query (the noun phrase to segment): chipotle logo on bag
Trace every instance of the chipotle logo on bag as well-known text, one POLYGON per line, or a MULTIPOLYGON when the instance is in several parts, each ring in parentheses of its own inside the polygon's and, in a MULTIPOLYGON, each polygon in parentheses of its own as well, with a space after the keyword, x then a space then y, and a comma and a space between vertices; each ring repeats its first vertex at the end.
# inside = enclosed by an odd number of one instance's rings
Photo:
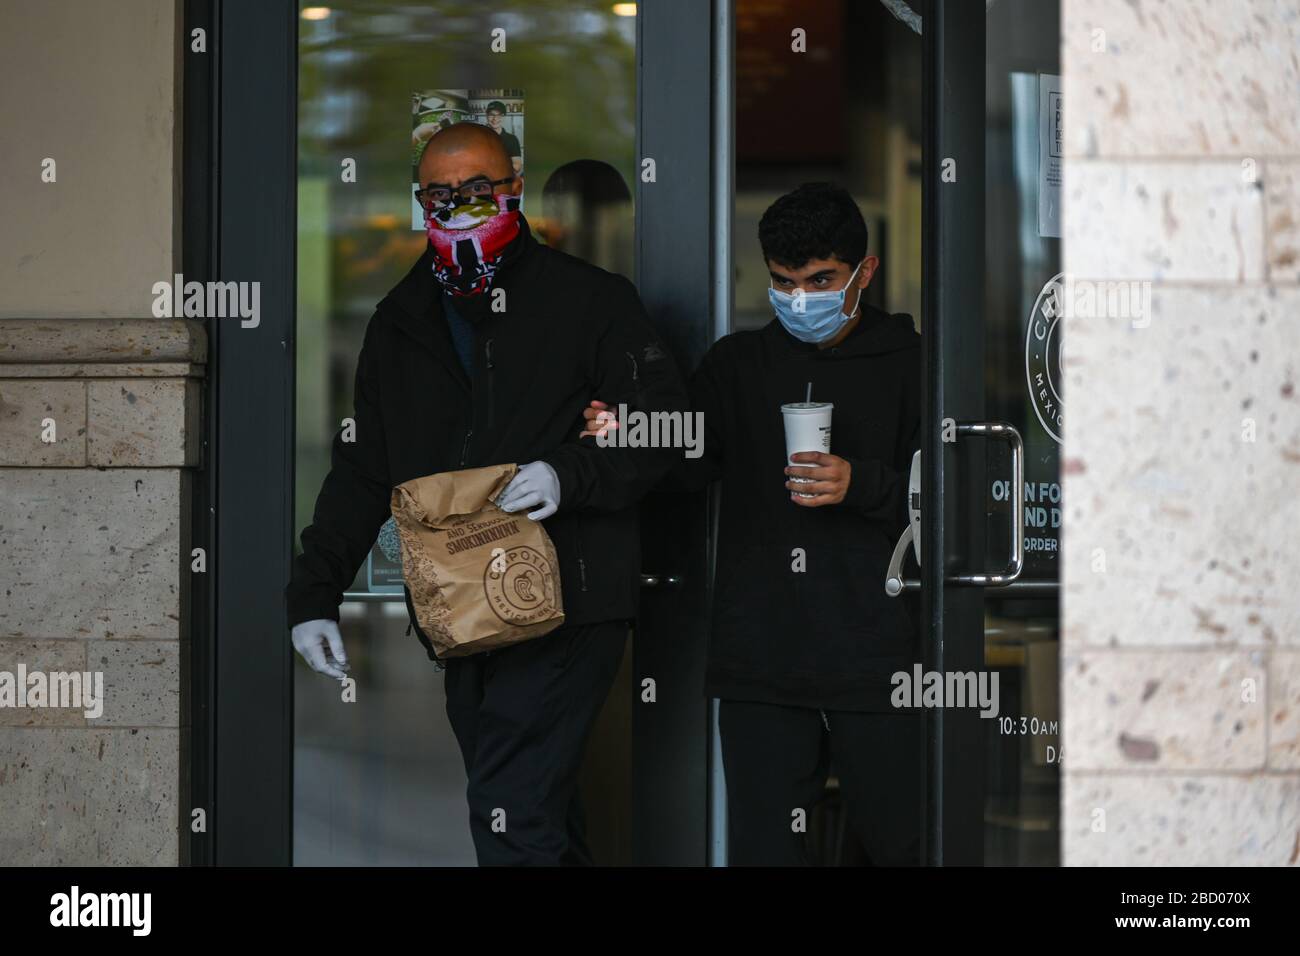
POLYGON ((564 620, 557 559, 553 544, 541 523, 503 512, 492 502, 518 471, 514 463, 438 474, 407 481, 394 489, 390 503, 401 543, 403 570, 420 627, 429 637, 440 658, 465 656, 540 636, 558 627, 564 620))
POLYGON ((484 578, 484 591, 491 608, 504 623, 517 625, 526 625, 547 619, 557 604, 555 587, 557 579, 554 562, 529 546, 519 546, 508 550, 494 549, 496 555, 490 563, 484 578))

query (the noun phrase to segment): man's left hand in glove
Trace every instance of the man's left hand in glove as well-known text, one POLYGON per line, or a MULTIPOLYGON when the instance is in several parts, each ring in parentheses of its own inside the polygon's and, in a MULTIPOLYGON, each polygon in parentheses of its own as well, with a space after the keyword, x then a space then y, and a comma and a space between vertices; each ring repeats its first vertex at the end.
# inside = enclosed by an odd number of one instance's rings
POLYGON ((525 508, 537 508, 526 516, 535 522, 544 519, 555 513, 559 506, 560 492, 559 480, 553 468, 545 462, 539 461, 523 465, 512 480, 498 496, 495 503, 506 512, 515 512, 525 508))

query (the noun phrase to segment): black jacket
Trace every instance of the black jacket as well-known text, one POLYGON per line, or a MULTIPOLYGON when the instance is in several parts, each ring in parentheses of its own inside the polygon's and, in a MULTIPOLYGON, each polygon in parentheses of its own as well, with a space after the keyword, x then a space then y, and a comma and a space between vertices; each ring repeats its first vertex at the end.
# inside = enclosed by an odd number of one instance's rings
MULTIPOLYGON (((289 626, 311 619, 338 619, 338 605, 390 513, 390 490, 406 480, 440 472, 503 463, 548 462, 561 483, 559 511, 543 522, 557 549, 566 622, 577 624, 635 617, 639 589, 640 555, 636 502, 682 455, 677 449, 599 447, 591 439, 577 440, 583 426, 582 410, 597 395, 647 410, 684 411, 687 395, 674 364, 651 328, 633 285, 627 280, 535 242, 524 223, 519 254, 499 270, 492 288, 505 290, 504 312, 458 310, 474 323, 473 375, 468 376, 456 355, 427 252, 380 303, 367 328, 357 364, 354 395, 355 441, 344 443, 342 429, 334 439, 331 462, 285 592, 289 626)), ((436 659, 429 640, 415 622, 407 591, 412 622, 431 659, 436 659)))
POLYGON ((906 523, 906 487, 912 453, 919 447, 920 341, 910 318, 865 307, 862 318, 842 344, 822 350, 792 338, 775 319, 763 329, 732 334, 712 345, 690 382, 692 408, 704 414, 704 455, 683 461, 673 472, 673 483, 690 488, 721 480, 722 496, 706 692, 711 697, 843 710, 889 710, 890 675, 919 661, 915 626, 901 599, 885 596, 884 581, 891 552, 906 523), (810 381, 814 401, 833 402, 831 453, 851 462, 851 480, 844 502, 810 509, 791 502, 786 487, 782 403, 803 401, 810 381), (794 571, 795 549, 803 549, 806 570, 794 571))

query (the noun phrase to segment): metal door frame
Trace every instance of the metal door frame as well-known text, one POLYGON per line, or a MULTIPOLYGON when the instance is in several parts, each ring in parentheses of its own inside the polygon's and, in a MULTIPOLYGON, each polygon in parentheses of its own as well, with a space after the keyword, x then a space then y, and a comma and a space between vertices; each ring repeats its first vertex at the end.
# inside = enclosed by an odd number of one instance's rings
MULTIPOLYGON (((261 282, 261 324, 251 330, 210 321, 205 470, 192 522, 195 545, 207 542, 209 575, 195 583, 191 673, 190 803, 207 811, 208 830, 191 838, 192 862, 286 865, 292 861, 293 673, 282 595, 292 554, 294 333, 296 261, 297 6, 186 0, 186 31, 206 23, 209 61, 185 53, 185 189, 184 262, 195 278, 261 282)), ((686 372, 730 325, 732 89, 733 1, 649 0, 639 5, 637 28, 637 156, 656 159, 656 180, 636 182, 638 285, 647 309, 686 372), (682 109, 708 90, 711 109, 682 109)), ((946 520, 923 522, 923 553, 953 557, 956 523, 981 514, 956 504, 972 489, 958 489, 942 434, 942 419, 979 420, 983 412, 983 263, 969 251, 981 248, 983 223, 984 9, 968 0, 929 0, 924 13, 923 365, 922 498, 927 512, 946 520), (958 180, 941 183, 942 158, 958 159, 958 180)), ((684 520, 700 542, 687 553, 683 585, 659 620, 695 621, 668 641, 635 642, 634 677, 655 677, 660 697, 655 705, 637 704, 633 728, 636 862, 702 864, 726 855, 711 707, 700 693, 707 636, 709 511, 704 500, 684 520)), ((970 715, 934 710, 928 716, 927 861, 933 864, 982 863, 982 748, 970 715)), ((927 670, 982 668, 981 594, 975 589, 944 588, 945 562, 928 561, 921 571, 927 670)))
MULTIPOLYGON (((218 0, 185 0, 186 38, 195 27, 207 30, 207 54, 185 53, 184 262, 192 278, 261 282, 261 322, 255 329, 209 321, 209 373, 205 398, 205 465, 191 517, 195 545, 208 548, 208 575, 195 577, 190 688, 193 719, 188 745, 193 806, 206 809, 207 831, 190 836, 191 861, 225 865, 290 865, 293 840, 293 661, 282 594, 292 556, 294 468, 294 378, 296 291, 297 4, 228 4, 218 0)), ((715 339, 730 327, 730 268, 721 289, 716 263, 730 261, 730 188, 719 191, 718 176, 730 181, 730 95, 714 100, 714 36, 730 37, 731 1, 649 0, 639 5, 637 21, 637 156, 656 159, 656 179, 636 182, 636 257, 638 286, 648 311, 686 373, 715 339), (700 99, 707 90, 712 108, 682 109, 700 99), (712 133, 719 122, 727 132, 721 146, 712 133)), ((702 693, 708 578, 706 500, 678 520, 689 533, 680 589, 647 596, 643 617, 674 623, 669 639, 634 643, 636 680, 653 675, 660 689, 657 705, 638 705, 633 725, 635 850, 637 863, 704 864, 709 843, 710 708, 702 693)))
MULTIPOLYGON (((637 161, 655 160, 655 181, 639 175, 636 187, 636 279, 642 302, 684 374, 690 374, 714 339, 729 330, 731 291, 731 112, 729 48, 733 21, 731 0, 648 0, 637 5, 637 161)), ((686 499, 652 493, 643 506, 643 569, 662 581, 666 568, 681 584, 643 590, 633 651, 633 853, 636 864, 703 865, 715 857, 726 826, 717 816, 719 774, 709 701, 703 695, 710 582, 710 496, 703 494, 686 499), (657 700, 643 702, 641 681, 653 679, 657 700)))
POLYGON ((207 319, 209 360, 204 399, 204 453, 190 520, 193 543, 207 551, 207 573, 193 575, 188 694, 190 721, 181 792, 190 792, 181 823, 196 809, 205 810, 206 830, 189 836, 189 862, 212 865, 288 865, 292 862, 293 754, 293 657, 282 595, 292 556, 293 512, 294 323, 296 306, 296 219, 297 3, 225 3, 220 0, 186 0, 184 45, 183 264, 187 279, 259 282, 260 322, 248 329, 232 319, 207 319), (191 50, 191 30, 206 31, 206 53, 191 50))
MULTIPOLYGON (((983 590, 946 586, 946 575, 983 554, 984 516, 978 480, 983 455, 962 449, 962 472, 955 469, 956 448, 943 440, 945 419, 981 422, 984 418, 984 266, 982 253, 984 224, 985 4, 969 0, 929 0, 923 12, 923 274, 922 513, 942 520, 922 520, 922 554, 945 558, 925 561, 921 569, 924 666, 926 671, 978 671, 984 669, 983 590), (955 181, 943 181, 946 160, 955 162, 955 181)), ((978 715, 973 709, 927 710, 925 860, 930 865, 981 865, 983 860, 984 739, 978 715)))

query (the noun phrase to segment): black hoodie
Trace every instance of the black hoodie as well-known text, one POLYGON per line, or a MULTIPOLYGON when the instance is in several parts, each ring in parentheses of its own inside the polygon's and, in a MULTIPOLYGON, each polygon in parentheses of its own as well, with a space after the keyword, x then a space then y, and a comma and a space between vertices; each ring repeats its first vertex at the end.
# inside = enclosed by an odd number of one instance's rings
POLYGON ((722 499, 706 689, 707 696, 831 709, 889 711, 890 676, 919 660, 915 626, 901 599, 886 597, 883 583, 892 549, 906 524, 906 484, 913 452, 919 447, 920 341, 909 316, 864 307, 862 317, 842 344, 824 349, 793 339, 775 319, 761 330, 737 332, 717 341, 704 357, 690 384, 692 409, 704 414, 704 455, 677 466, 673 483, 690 488, 721 480, 722 499), (833 403, 831 453, 851 462, 850 486, 842 504, 810 508, 793 503, 786 488, 783 404, 803 401, 810 381, 813 400, 833 403), (805 570, 795 570, 801 552, 805 570))
MULTIPOLYGON (((354 397, 355 441, 334 440, 331 461, 285 592, 289 625, 320 618, 337 620, 340 601, 390 513, 391 488, 424 475, 494 464, 545 461, 555 469, 560 485, 559 511, 542 522, 557 549, 566 622, 578 624, 635 617, 640 577, 637 500, 680 458, 680 451, 660 448, 601 448, 590 440, 579 441, 583 410, 596 395, 649 411, 684 411, 687 395, 671 358, 653 331, 631 282, 534 241, 525 222, 519 239, 494 279, 493 291, 504 291, 505 311, 493 312, 490 295, 457 302, 456 309, 473 324, 472 372, 468 375, 455 352, 428 249, 407 275, 379 304, 368 326, 357 363, 354 397)), ((416 633, 434 660, 433 647, 411 617, 416 633)))

